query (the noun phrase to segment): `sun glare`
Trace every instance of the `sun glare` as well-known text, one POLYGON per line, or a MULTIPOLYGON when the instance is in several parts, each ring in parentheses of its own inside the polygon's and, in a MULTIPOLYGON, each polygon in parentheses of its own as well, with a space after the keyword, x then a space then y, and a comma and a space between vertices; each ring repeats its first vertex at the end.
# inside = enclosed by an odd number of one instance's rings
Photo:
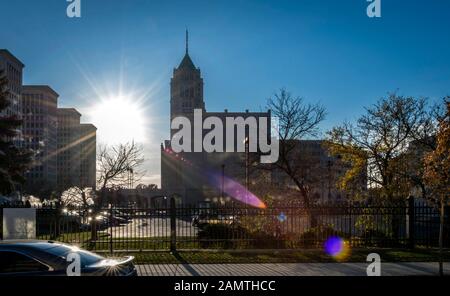
POLYGON ((99 142, 111 144, 123 143, 133 141, 142 143, 146 141, 145 132, 145 118, 142 106, 135 102, 131 98, 124 96, 119 96, 106 99, 103 99, 92 108, 90 113, 93 124, 97 127, 99 142))

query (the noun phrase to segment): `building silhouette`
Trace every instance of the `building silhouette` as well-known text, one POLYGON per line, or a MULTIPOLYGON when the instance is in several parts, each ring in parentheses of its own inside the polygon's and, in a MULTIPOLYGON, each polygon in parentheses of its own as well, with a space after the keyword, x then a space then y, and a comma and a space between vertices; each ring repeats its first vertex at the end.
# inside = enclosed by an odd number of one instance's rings
POLYGON ((57 108, 58 132, 58 142, 57 164, 58 162, 57 184, 58 190, 62 191, 75 186, 82 188, 89 187, 95 188, 96 180, 96 127, 91 124, 80 124, 81 114, 74 108, 57 108))
POLYGON ((188 33, 186 31, 186 44, 185 55, 178 67, 173 70, 173 78, 171 79, 170 88, 171 95, 170 102, 170 107, 171 121, 178 116, 192 116, 195 109, 201 109, 205 112, 205 105, 203 97, 203 88, 204 84, 200 68, 196 68, 189 54, 188 33))
POLYGON ((78 184, 80 179, 80 167, 79 162, 78 141, 79 137, 78 134, 81 115, 75 108, 58 108, 57 112, 58 128, 58 154, 57 158, 58 168, 58 172, 57 183, 59 191, 63 191, 78 184))
POLYGON ((23 72, 24 64, 6 49, 0 49, 0 68, 8 80, 7 88, 11 105, 0 114, 0 116, 13 116, 23 121, 19 134, 13 141, 15 145, 26 149, 30 149, 33 153, 32 163, 25 175, 26 182, 23 189, 27 193, 48 195, 53 190, 62 191, 71 187, 96 187, 96 127, 91 124, 80 123, 81 114, 75 108, 58 108, 58 93, 49 86, 45 85, 23 85, 23 72))

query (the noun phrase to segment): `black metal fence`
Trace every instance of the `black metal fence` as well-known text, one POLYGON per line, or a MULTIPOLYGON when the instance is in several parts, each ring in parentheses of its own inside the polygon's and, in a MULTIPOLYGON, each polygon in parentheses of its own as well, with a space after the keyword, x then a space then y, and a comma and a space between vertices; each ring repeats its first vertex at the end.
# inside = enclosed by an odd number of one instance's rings
MULTIPOLYGON (((36 209, 37 222, 36 229, 38 239, 60 241, 78 245, 91 250, 104 251, 130 251, 190 249, 288 249, 321 247, 329 237, 338 236, 346 240, 354 247, 403 247, 407 248, 416 246, 433 247, 438 246, 439 228, 439 214, 435 208, 428 205, 410 201, 405 203, 384 205, 351 204, 343 205, 320 205, 306 208, 296 203, 274 204, 263 209, 230 205, 213 205, 200 207, 176 206, 173 199, 168 207, 160 208, 119 208, 111 207, 99 209, 92 208, 55 206, 36 209)), ((448 209, 446 209, 444 241, 446 247, 450 247, 448 209)))

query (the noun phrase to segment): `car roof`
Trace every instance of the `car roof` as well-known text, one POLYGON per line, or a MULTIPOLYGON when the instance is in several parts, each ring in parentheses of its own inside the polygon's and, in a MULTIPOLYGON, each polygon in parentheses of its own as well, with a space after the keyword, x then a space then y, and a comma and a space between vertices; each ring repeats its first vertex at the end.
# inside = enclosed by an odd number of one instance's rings
POLYGON ((65 268, 67 264, 66 259, 63 255, 71 251, 76 248, 75 252, 89 252, 82 250, 70 245, 59 242, 52 241, 36 240, 8 240, 6 241, 0 241, 0 252, 6 251, 7 252, 9 251, 18 252, 36 259, 49 266, 51 266, 56 270, 61 270, 65 268), (57 250, 56 254, 54 251, 57 250))
POLYGON ((64 268, 65 264, 65 260, 59 256, 51 255, 50 253, 46 252, 52 248, 64 246, 67 247, 67 245, 60 243, 51 241, 33 240, 8 240, 4 241, 0 241, 0 251, 13 251, 22 253, 26 255, 34 258, 49 266, 51 266, 57 270, 64 268))
POLYGON ((13 240, 0 240, 0 244, 7 244, 24 243, 28 243, 45 242, 53 242, 51 241, 45 240, 27 239, 15 239, 13 240))
POLYGON ((20 251, 28 253, 30 252, 33 254, 39 254, 46 253, 50 250, 55 248, 59 248, 70 249, 74 247, 63 243, 51 241, 33 240, 11 240, 9 241, 1 241, 0 246, 0 250, 13 250, 20 251))

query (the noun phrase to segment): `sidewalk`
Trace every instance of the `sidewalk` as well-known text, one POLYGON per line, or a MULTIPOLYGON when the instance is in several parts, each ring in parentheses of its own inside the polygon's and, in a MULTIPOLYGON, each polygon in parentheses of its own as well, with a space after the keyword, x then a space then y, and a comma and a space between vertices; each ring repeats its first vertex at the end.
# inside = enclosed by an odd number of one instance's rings
MULTIPOLYGON (((285 264, 156 264, 138 265, 137 267, 139 276, 366 276, 366 269, 369 263, 289 263, 285 264)), ((438 275, 438 263, 432 262, 423 262, 419 263, 411 262, 406 262, 402 263, 382 263, 381 268, 381 276, 429 276, 438 275)), ((450 276, 450 262, 444 263, 445 274, 450 276)))

